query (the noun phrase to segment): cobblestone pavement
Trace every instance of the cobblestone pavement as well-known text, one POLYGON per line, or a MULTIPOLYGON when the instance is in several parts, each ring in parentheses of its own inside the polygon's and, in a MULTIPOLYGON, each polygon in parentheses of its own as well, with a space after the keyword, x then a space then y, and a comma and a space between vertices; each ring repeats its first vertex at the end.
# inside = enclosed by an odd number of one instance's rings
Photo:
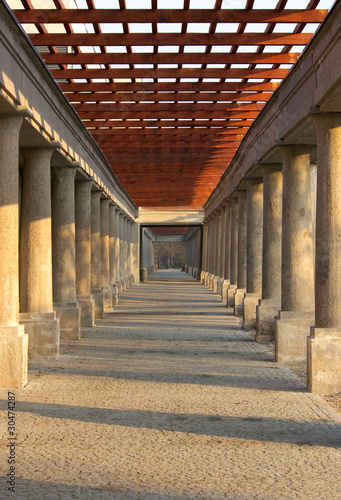
POLYGON ((31 363, 27 388, 15 391, 15 439, 8 439, 7 418, 7 391, 1 391, 1 435, 0 464, 1 470, 0 499, 67 499, 160 500, 341 499, 341 416, 320 397, 307 393, 301 380, 286 368, 274 362, 272 353, 241 330, 239 320, 233 317, 212 291, 197 283, 148 282, 125 292, 118 308, 93 328, 83 329, 82 340, 64 343, 59 361, 31 363), (9 456, 15 451, 15 493, 8 491, 9 456))

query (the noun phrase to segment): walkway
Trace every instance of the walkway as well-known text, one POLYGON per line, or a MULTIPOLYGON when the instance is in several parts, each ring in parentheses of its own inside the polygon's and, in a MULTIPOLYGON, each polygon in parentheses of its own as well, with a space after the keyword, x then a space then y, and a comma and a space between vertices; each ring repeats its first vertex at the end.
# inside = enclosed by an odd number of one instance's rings
MULTIPOLYGON (((82 340, 64 344, 59 362, 36 363, 30 367, 30 382, 25 389, 16 391, 16 477, 16 494, 8 494, 3 477, 0 486, 0 498, 31 499, 193 500, 198 499, 208 500, 339 499, 341 495, 341 417, 318 396, 305 392, 303 385, 290 371, 273 362, 272 355, 240 329, 238 320, 227 313, 215 294, 198 283, 147 282, 126 292, 118 308, 92 329, 84 329, 82 340)), ((2 475, 7 473, 8 450, 3 444, 0 457, 2 475)), ((3 409, 7 403, 7 393, 1 391, 3 409)))

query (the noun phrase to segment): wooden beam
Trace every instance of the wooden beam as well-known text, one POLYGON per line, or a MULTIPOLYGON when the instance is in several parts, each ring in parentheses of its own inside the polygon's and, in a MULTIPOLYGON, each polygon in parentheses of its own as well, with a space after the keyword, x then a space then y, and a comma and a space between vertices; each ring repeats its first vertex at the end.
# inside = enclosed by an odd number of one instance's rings
MULTIPOLYGON (((220 118, 218 119, 227 118, 253 119, 258 116, 258 112, 244 111, 239 110, 225 111, 176 111, 178 112, 172 111, 144 111, 137 117, 145 119, 151 119, 156 118, 161 119, 178 118, 176 119, 184 118, 203 119, 220 118)), ((130 111, 101 111, 100 113, 95 111, 89 111, 85 112, 81 106, 77 111, 80 117, 84 119, 94 118, 96 119, 100 118, 107 119, 128 119, 137 118, 136 112, 130 111)))
POLYGON ((110 112, 111 110, 116 113, 121 112, 134 112, 137 118, 139 117, 139 113, 148 112, 153 112, 157 113, 164 112, 173 112, 175 119, 178 112, 195 112, 206 111, 208 115, 207 118, 210 118, 210 112, 219 111, 227 113, 230 111, 260 111, 264 108, 264 103, 188 103, 145 103, 140 103, 83 103, 74 103, 73 106, 76 111, 80 110, 84 113, 87 112, 96 112, 99 118, 102 112, 110 112))
POLYGON ((28 10, 13 10, 17 18, 21 23, 38 23, 42 24, 57 23, 168 23, 289 23, 317 23, 322 22, 328 11, 320 9, 303 10, 293 9, 284 10, 270 9, 252 9, 248 10, 230 9, 152 9, 90 9, 32 9, 28 10))
POLYGON ((262 46, 275 45, 306 45, 312 39, 313 33, 212 33, 156 33, 129 33, 125 34, 109 33, 92 34, 88 33, 74 33, 70 34, 62 33, 44 33, 42 34, 29 34, 32 43, 37 46, 156 46, 205 45, 258 45, 262 46))
POLYGON ((269 92, 245 93, 230 92, 218 93, 208 93, 204 92, 198 93, 173 93, 169 92, 145 93, 139 92, 141 93, 65 93, 66 96, 72 103, 117 101, 118 102, 126 101, 131 102, 155 101, 159 102, 166 101, 172 101, 176 102, 187 101, 201 102, 206 101, 212 101, 216 102, 223 101, 236 101, 241 102, 245 101, 260 102, 266 102, 271 98, 273 94, 269 92))

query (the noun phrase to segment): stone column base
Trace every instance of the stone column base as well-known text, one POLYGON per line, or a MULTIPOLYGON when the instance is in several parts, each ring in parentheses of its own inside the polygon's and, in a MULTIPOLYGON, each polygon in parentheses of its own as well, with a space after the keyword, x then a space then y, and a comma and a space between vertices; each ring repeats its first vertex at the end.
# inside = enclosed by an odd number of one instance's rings
POLYGON ((246 292, 246 289, 240 289, 236 288, 234 296, 234 315, 237 316, 243 317, 243 311, 244 309, 243 304, 244 296, 246 292))
POLYGON ((192 276, 193 271, 193 267, 192 266, 188 266, 187 274, 191 276, 192 276))
POLYGON ((210 279, 210 273, 208 272, 206 272, 204 285, 208 287, 209 287, 210 279))
POLYGON ((222 296, 222 289, 224 281, 224 279, 219 277, 218 279, 217 286, 217 293, 222 296))
POLYGON ((117 281, 116 284, 116 285, 118 292, 119 296, 121 294, 123 290, 121 281, 117 281))
POLYGON ((95 318, 95 302, 91 295, 77 295, 77 301, 79 305, 80 311, 80 323, 81 327, 93 327, 95 318))
POLYGON ((73 303, 55 303, 53 304, 56 315, 60 320, 60 341, 75 340, 80 340, 80 309, 77 302, 73 303))
POLYGON ((116 284, 112 284, 114 285, 111 285, 112 297, 112 308, 116 307, 119 303, 119 295, 118 288, 116 284))
POLYGON ((28 355, 28 336, 23 325, 15 325, 17 326, 0 327, 0 387, 7 389, 22 389, 27 383, 28 355))
POLYGON ((227 292, 227 307, 234 307, 235 303, 235 292, 237 288, 237 286, 232 284, 232 285, 230 284, 228 289, 227 292))
POLYGON ((261 298, 261 293, 245 293, 243 301, 243 329, 246 331, 251 330, 256 328, 256 309, 261 298))
POLYGON ((224 280, 222 286, 222 302, 226 305, 227 305, 228 297, 228 289, 230 285, 230 280, 224 280))
POLYGON ((256 309, 256 335, 255 339, 257 343, 262 343, 271 341, 275 339, 276 321, 277 316, 279 311, 281 307, 281 300, 265 299, 261 299, 256 309))
POLYGON ((100 289, 92 289, 91 291, 91 295, 95 305, 95 319, 98 318, 103 318, 104 311, 102 290, 100 289))
POLYGON ((309 391, 325 395, 341 392, 341 329, 325 328, 319 328, 311 327, 310 335, 307 339, 307 385, 309 391))
POLYGON ((213 291, 217 293, 218 289, 218 286, 219 276, 215 275, 212 283, 212 287, 213 291))
POLYGON ((314 312, 298 311, 279 311, 278 318, 276 321, 275 342, 276 361, 280 362, 299 361, 305 361, 307 358, 307 338, 310 332, 310 328, 315 322, 315 317, 314 312))
POLYGON ((31 359, 43 358, 50 359, 57 359, 59 355, 60 323, 59 318, 56 317, 56 311, 41 313, 37 312, 31 313, 20 313, 20 324, 24 325, 26 334, 28 334, 29 341, 28 348, 28 357, 31 359))
POLYGON ((127 289, 127 285, 126 284, 125 278, 124 278, 120 280, 121 282, 122 287, 122 291, 125 291, 127 289))
POLYGON ((205 277, 206 273, 205 271, 201 271, 200 275, 200 279, 201 283, 203 283, 204 285, 205 281, 205 277))
POLYGON ((132 273, 129 277, 130 286, 133 286, 135 283, 135 279, 133 274, 132 273))
POLYGON ((106 287, 102 287, 103 307, 103 313, 107 313, 112 312, 112 291, 110 286, 104 286, 106 287))

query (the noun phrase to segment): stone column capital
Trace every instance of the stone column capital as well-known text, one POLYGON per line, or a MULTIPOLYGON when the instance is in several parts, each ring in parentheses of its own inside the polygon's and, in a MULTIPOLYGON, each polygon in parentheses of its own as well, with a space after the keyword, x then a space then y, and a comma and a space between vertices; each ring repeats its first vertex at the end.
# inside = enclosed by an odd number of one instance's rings
POLYGON ((341 113, 335 112, 316 112, 312 114, 312 117, 316 130, 323 130, 328 129, 337 128, 341 127, 341 113))
POLYGON ((310 144, 284 144, 280 143, 278 145, 281 155, 283 159, 289 158, 297 156, 309 155, 313 152, 314 146, 310 144))

